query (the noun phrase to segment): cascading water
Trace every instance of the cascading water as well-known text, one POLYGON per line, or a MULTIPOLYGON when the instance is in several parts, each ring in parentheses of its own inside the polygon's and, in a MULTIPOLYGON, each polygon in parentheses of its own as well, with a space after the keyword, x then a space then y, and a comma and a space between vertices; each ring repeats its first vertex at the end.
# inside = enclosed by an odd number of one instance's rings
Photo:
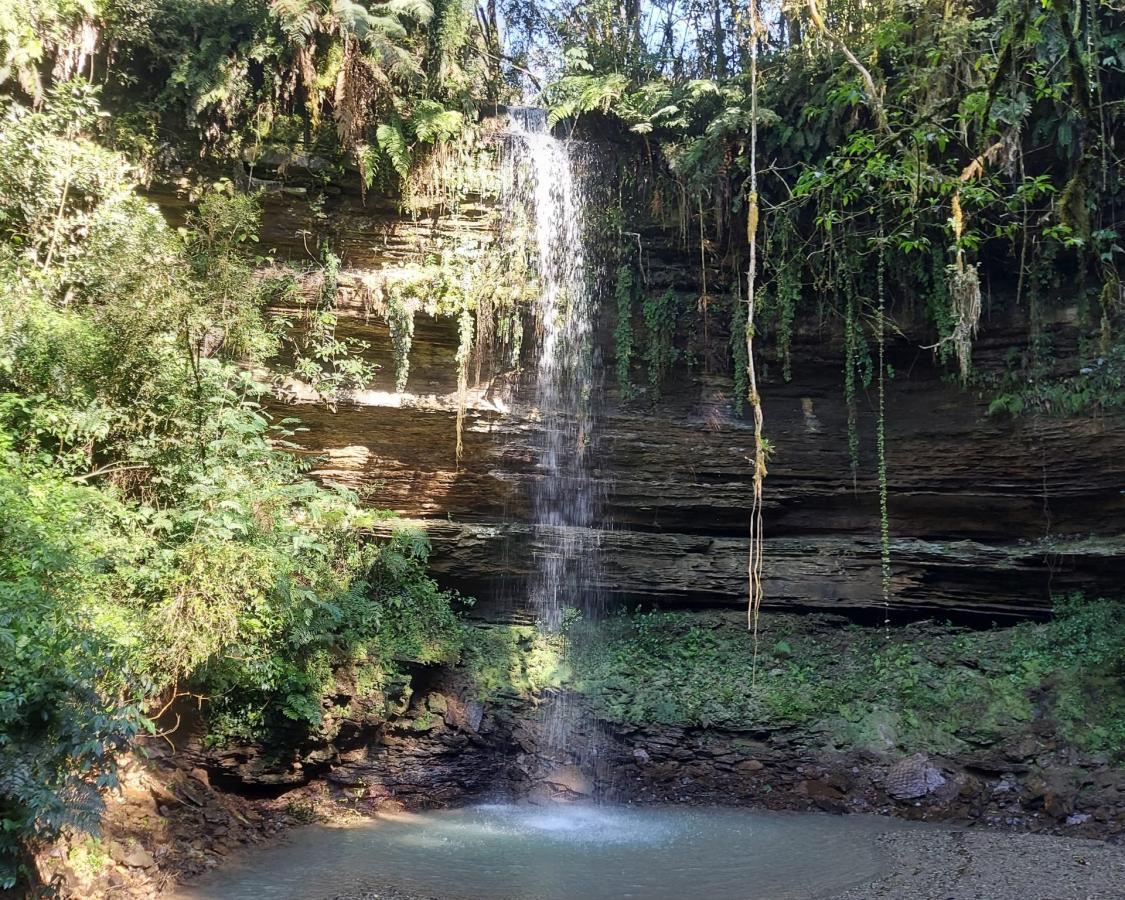
MULTIPOLYGON (((599 612, 597 531, 602 507, 599 484, 591 467, 596 402, 593 326, 595 308, 592 280, 588 272, 585 167, 573 144, 551 136, 544 111, 524 108, 511 111, 509 127, 510 138, 505 181, 510 194, 506 202, 526 204, 533 219, 540 291, 538 301, 539 357, 535 383, 535 411, 538 419, 537 468, 532 491, 537 566, 530 584, 530 604, 544 630, 558 632, 570 608, 590 616, 599 612)), ((588 733, 578 736, 578 713, 562 695, 550 706, 546 725, 549 750, 566 753, 576 762, 586 762, 592 751, 588 733)))

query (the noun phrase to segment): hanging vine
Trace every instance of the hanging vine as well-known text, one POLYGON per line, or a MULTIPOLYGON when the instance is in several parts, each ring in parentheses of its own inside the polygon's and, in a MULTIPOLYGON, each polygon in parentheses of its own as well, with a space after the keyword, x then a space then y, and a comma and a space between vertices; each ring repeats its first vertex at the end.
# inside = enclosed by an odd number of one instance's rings
POLYGON ((647 332, 645 350, 645 356, 649 386, 653 399, 659 399, 665 381, 680 353, 674 344, 678 311, 678 298, 674 290, 670 288, 661 294, 646 296, 642 304, 643 318, 647 332))
POLYGON ((458 393, 456 423, 455 458, 459 465, 463 454, 463 430, 467 401, 469 361, 473 353, 474 343, 474 317, 468 301, 468 291, 463 291, 458 318, 458 331, 459 339, 456 357, 458 393))
POLYGON ((618 267, 614 293, 616 312, 616 322, 614 332, 615 356, 615 365, 618 389, 621 400, 626 402, 632 398, 631 368, 634 352, 634 336, 632 322, 632 311, 634 288, 634 280, 632 268, 627 262, 618 267))
POLYGON ((752 410, 754 427, 753 494, 750 518, 748 577, 749 582, 748 625, 753 633, 754 649, 754 676, 757 664, 759 613, 763 597, 762 576, 764 553, 764 527, 762 511, 763 481, 766 474, 767 445, 763 435, 764 418, 758 389, 753 346, 755 319, 757 260, 757 236, 759 221, 757 154, 758 48, 761 30, 758 0, 750 0, 750 85, 751 99, 749 195, 747 205, 747 236, 748 246, 746 343, 747 395, 752 410))
POLYGON ((859 347, 861 339, 858 305, 858 299, 852 281, 848 279, 844 281, 845 302, 844 340, 845 356, 844 379, 844 393, 847 416, 847 439, 852 483, 854 491, 858 491, 858 479, 860 446, 858 426, 857 387, 857 379, 859 363, 859 347))
POLYGON ((400 285, 394 285, 387 293, 385 300, 384 319, 391 337, 395 367, 395 389, 399 394, 405 391, 409 377, 410 361, 410 354, 414 330, 414 307, 412 301, 406 297, 400 285))
POLYGON ((880 527, 881 590, 884 615, 884 627, 890 629, 891 574, 890 535, 888 505, 888 485, 886 451, 886 380, 887 372, 885 347, 886 287, 886 238, 883 211, 879 206, 878 220, 877 302, 875 327, 877 344, 877 386, 878 406, 876 439, 880 527))

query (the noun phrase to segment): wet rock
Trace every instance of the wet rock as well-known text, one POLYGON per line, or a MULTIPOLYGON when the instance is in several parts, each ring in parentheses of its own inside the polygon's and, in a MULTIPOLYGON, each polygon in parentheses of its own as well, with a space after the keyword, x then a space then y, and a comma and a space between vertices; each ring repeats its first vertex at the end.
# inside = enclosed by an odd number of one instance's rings
POLYGON ((565 766, 550 772, 546 778, 547 783, 555 787, 580 795, 587 796, 593 793, 593 783, 586 774, 576 766, 565 766))
POLYGON ((195 767, 190 770, 189 775, 196 780, 205 786, 210 788, 210 779, 208 773, 203 769, 199 767, 195 767))
POLYGON ((1009 762, 1019 762, 1034 758, 1039 749, 1039 742, 1031 735, 1023 735, 1006 743, 1003 749, 1003 754, 1009 762))
POLYGON ((816 779, 802 781, 798 786, 798 792, 803 793, 819 808, 827 812, 845 812, 844 795, 841 791, 824 781, 816 779))
POLYGON ((164 810, 171 810, 184 806, 184 801, 171 790, 157 780, 153 780, 148 784, 148 788, 155 801, 160 805, 161 814, 165 816, 164 810))
POLYGON ((1059 769, 1040 773, 1029 779, 1027 785, 1028 796, 1033 800, 1041 799, 1044 811, 1057 819, 1064 819, 1074 812, 1076 799, 1079 787, 1079 781, 1075 773, 1068 769, 1059 769))
POLYGON ((925 754, 919 753, 904 759, 894 765, 886 774, 885 785, 887 792, 890 796, 900 800, 908 800, 921 798, 945 785, 947 780, 925 754))
POLYGON ((428 695, 425 702, 428 710, 437 714, 444 715, 450 706, 449 699, 443 694, 435 692, 428 695))

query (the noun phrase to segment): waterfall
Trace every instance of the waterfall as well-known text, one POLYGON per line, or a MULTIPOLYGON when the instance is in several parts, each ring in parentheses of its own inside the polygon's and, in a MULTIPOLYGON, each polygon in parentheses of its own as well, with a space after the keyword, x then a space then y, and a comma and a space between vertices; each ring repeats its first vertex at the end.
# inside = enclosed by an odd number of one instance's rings
MULTIPOLYGON (((568 609, 594 616, 600 609, 597 537, 602 511, 599 483, 592 472, 596 401, 593 321, 595 306, 587 243, 588 172, 574 144, 551 136, 543 110, 522 108, 510 111, 507 184, 513 189, 512 201, 525 203, 533 221, 540 291, 538 299, 539 350, 533 414, 537 420, 536 469, 531 496, 536 549, 535 570, 529 585, 529 603, 543 629, 555 633, 563 627, 568 609)), ((579 715, 563 694, 550 705, 546 724, 548 748, 577 762, 586 762, 593 749, 588 729, 580 729, 579 715)))

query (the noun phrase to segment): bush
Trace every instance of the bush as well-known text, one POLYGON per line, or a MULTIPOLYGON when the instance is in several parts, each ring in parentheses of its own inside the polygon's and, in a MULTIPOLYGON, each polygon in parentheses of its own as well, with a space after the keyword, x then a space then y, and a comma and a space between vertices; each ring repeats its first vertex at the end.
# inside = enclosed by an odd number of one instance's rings
POLYGON ((110 529, 118 511, 97 491, 22 468, 0 431, 0 659, 0 872, 0 885, 8 889, 17 882, 24 846, 55 835, 62 826, 91 827, 102 809, 98 789, 114 783, 113 754, 136 730, 141 720, 135 708, 121 701, 112 635, 104 633, 89 601, 103 583, 98 556, 116 542, 110 529))
POLYGON ((262 405, 269 388, 250 373, 277 351, 278 337, 263 315, 268 289, 254 277, 258 200, 221 184, 205 192, 183 231, 175 232, 136 194, 127 162, 92 141, 98 110, 89 89, 67 86, 36 112, 8 103, 0 139, 0 566, 0 861, 3 884, 15 881, 25 848, 69 826, 92 827, 99 816, 98 791, 113 782, 113 756, 145 722, 138 711, 183 690, 218 698, 208 709, 217 738, 253 737, 281 727, 297 737, 319 727, 334 668, 363 657, 389 673, 400 657, 432 661, 457 655, 461 628, 447 596, 425 574, 427 544, 419 536, 402 532, 380 545, 361 536, 374 517, 348 492, 319 486, 307 477, 307 462, 290 453, 293 421, 276 422, 262 405))

